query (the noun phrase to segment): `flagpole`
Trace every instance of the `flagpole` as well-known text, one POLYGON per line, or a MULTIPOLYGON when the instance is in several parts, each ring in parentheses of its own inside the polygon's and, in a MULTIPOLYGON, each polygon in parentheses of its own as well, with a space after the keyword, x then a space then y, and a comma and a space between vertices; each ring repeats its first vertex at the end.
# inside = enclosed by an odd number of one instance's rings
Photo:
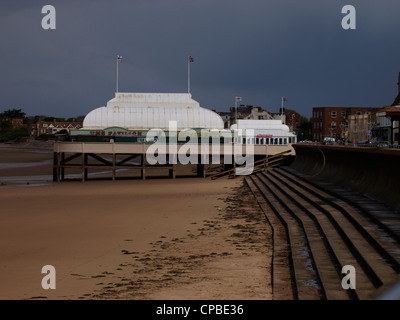
POLYGON ((190 94, 190 56, 188 59, 188 94, 190 94))
POLYGON ((283 115, 283 104, 284 100, 282 95, 281 108, 281 119, 283 124, 284 124, 283 115))
MULTIPOLYGON (((235 97, 235 122, 237 126, 237 97, 235 97)), ((238 130, 238 127, 237 128, 238 130)))
POLYGON ((118 80, 119 74, 118 70, 119 71, 118 69, 119 65, 119 60, 117 55, 116 65, 117 63, 116 74, 116 91, 118 94, 118 80))
POLYGON ((190 94, 190 62, 188 58, 188 94, 190 94))

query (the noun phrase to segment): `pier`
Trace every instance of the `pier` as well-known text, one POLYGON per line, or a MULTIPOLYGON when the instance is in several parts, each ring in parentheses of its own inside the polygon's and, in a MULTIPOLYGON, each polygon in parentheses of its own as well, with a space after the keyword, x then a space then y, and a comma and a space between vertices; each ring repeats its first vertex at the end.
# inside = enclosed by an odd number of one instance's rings
POLYGON ((248 156, 247 164, 253 165, 255 169, 265 168, 294 154, 294 149, 289 145, 244 145, 234 146, 234 144, 158 144, 157 158, 165 158, 164 163, 150 164, 146 156, 150 148, 154 148, 154 144, 144 143, 119 143, 59 142, 54 144, 53 181, 58 182, 65 180, 66 170, 80 170, 81 180, 86 182, 90 177, 90 171, 103 169, 111 172, 111 180, 118 179, 117 173, 118 169, 133 169, 140 172, 133 177, 145 180, 151 171, 157 170, 165 176, 173 179, 177 177, 177 165, 182 163, 177 159, 181 156, 186 159, 194 160, 186 165, 196 165, 196 175, 203 178, 208 176, 213 165, 219 164, 222 171, 212 173, 215 177, 225 173, 234 176, 237 168, 245 166, 237 164, 239 155, 248 156), (190 155, 186 154, 190 151, 190 155))

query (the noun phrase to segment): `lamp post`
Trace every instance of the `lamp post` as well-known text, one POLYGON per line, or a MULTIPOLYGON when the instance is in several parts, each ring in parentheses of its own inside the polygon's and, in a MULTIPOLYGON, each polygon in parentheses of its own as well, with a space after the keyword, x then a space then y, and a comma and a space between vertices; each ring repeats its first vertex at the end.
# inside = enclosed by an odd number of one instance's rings
POLYGON ((189 56, 188 59, 188 94, 190 94, 190 65, 193 61, 194 63, 194 58, 191 56, 189 56))
POLYGON ((119 62, 121 61, 122 57, 123 56, 117 55, 116 66, 116 90, 117 94, 119 91, 118 84, 119 72, 118 68, 119 66, 119 62))
POLYGON ((237 125, 237 103, 238 101, 242 101, 242 98, 241 97, 237 97, 236 95, 235 100, 235 122, 237 125))

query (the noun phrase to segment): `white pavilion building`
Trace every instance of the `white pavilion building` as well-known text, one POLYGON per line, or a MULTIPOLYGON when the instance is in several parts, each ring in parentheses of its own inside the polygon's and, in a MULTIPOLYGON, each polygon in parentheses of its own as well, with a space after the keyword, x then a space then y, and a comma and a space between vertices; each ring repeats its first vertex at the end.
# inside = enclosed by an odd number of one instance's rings
POLYGON ((92 130, 100 130, 111 127, 120 127, 129 130, 147 130, 156 128, 165 130, 169 128, 169 121, 177 121, 177 130, 183 130, 189 128, 220 129, 224 128, 223 120, 218 114, 208 109, 200 107, 199 103, 191 98, 191 94, 185 93, 123 93, 117 92, 115 97, 107 102, 107 105, 96 109, 88 113, 83 122, 83 129, 92 130))

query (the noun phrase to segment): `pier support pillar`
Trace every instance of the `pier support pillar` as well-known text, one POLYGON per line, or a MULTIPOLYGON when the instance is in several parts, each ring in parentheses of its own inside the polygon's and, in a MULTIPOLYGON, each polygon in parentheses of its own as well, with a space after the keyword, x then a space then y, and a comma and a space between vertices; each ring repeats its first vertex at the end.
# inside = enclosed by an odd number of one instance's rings
POLYGON ((60 180, 63 181, 64 181, 65 177, 65 171, 64 164, 65 158, 65 154, 63 151, 61 154, 61 160, 60 165, 61 163, 60 173, 61 177, 60 175, 60 180))
POLYGON ((112 180, 114 181, 116 178, 116 155, 117 154, 113 153, 112 162, 112 180))
POLYGON ((84 176, 85 180, 88 180, 88 167, 87 169, 88 163, 88 154, 84 154, 84 165, 85 167, 84 172, 84 176))
POLYGON ((85 174, 87 161, 86 154, 82 153, 81 156, 82 160, 81 175, 82 182, 84 182, 86 179, 86 174, 85 174))
POLYGON ((205 175, 204 163, 203 158, 201 155, 198 155, 197 160, 197 177, 204 177, 205 175))
POLYGON ((169 169, 169 178, 175 179, 176 177, 175 168, 175 164, 173 164, 172 167, 172 169, 169 169))
POLYGON ((236 176, 236 160, 234 154, 232 157, 233 166, 233 170, 232 175, 229 176, 233 178, 236 176))
POLYGON ((198 155, 197 172, 197 177, 201 177, 205 178, 206 176, 205 164, 206 162, 206 157, 200 154, 198 155))
POLYGON ((141 173, 141 178, 142 180, 146 180, 146 171, 145 166, 146 168, 145 163, 146 161, 145 154, 142 154, 141 157, 141 166, 142 164, 141 173))
POLYGON ((53 182, 59 182, 59 162, 58 157, 59 159, 59 154, 56 152, 54 152, 53 155, 53 182))
POLYGON ((197 164, 197 177, 204 177, 205 175, 204 164, 197 164))

